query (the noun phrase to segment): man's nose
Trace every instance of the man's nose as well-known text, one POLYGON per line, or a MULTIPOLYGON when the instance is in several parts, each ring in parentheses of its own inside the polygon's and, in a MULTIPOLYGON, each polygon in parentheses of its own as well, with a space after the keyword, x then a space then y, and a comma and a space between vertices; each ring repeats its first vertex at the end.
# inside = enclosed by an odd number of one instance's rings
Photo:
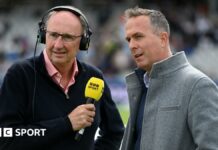
POLYGON ((62 48, 64 44, 64 42, 62 38, 62 36, 59 36, 55 41, 54 47, 55 46, 57 48, 62 48))
POLYGON ((131 39, 129 42, 129 48, 132 49, 136 48, 137 47, 137 43, 133 40, 131 39))

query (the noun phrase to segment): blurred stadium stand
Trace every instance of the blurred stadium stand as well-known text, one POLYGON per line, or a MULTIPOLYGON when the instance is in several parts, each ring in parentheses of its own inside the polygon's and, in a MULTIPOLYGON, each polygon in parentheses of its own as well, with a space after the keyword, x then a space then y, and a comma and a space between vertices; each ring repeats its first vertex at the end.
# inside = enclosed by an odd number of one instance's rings
MULTIPOLYGON (((94 34, 92 36, 90 48, 88 52, 80 52, 78 58, 93 64, 100 68, 105 74, 107 80, 111 88, 114 99, 118 104, 127 104, 127 96, 125 87, 124 76, 136 67, 131 58, 127 44, 124 39, 123 21, 122 14, 125 9, 129 7, 138 6, 147 8, 158 9, 165 13, 170 23, 171 29, 171 46, 174 51, 179 51, 184 50, 188 56, 189 61, 195 66, 204 72, 209 76, 218 84, 218 58, 218 13, 218 1, 214 0, 192 0, 188 1, 182 0, 106 0, 48 0, 41 1, 35 0, 28 1, 30 0, 0 0, 0 84, 1 86, 5 74, 8 68, 14 62, 28 57, 32 57, 37 35, 38 23, 43 13, 48 9, 57 5, 73 5, 81 9, 87 17, 94 34)), ((37 52, 38 54, 42 51, 44 46, 42 44, 38 44, 37 52)))

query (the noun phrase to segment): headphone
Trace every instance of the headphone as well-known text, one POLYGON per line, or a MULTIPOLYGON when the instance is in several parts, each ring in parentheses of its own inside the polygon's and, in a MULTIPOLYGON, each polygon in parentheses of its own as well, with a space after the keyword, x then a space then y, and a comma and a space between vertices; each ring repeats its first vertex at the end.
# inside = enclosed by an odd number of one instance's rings
POLYGON ((40 43, 41 43, 45 44, 46 34, 46 26, 45 19, 50 12, 55 11, 62 11, 62 10, 71 12, 77 16, 85 23, 85 27, 84 32, 81 38, 79 49, 82 50, 88 50, 89 45, 90 41, 90 38, 92 34, 92 32, 90 28, 87 20, 84 14, 78 9, 72 6, 57 6, 48 10, 43 16, 41 20, 38 24, 39 25, 38 36, 37 36, 40 43))

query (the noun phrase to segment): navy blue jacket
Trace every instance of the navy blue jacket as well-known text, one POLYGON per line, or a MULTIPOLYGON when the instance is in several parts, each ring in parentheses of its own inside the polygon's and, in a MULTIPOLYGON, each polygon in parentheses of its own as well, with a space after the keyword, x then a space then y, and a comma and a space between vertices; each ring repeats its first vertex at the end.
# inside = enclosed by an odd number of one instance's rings
POLYGON ((95 104, 96 108, 96 114, 92 126, 86 128, 81 140, 76 142, 74 139, 76 133, 72 128, 70 121, 67 116, 71 111, 79 105, 83 104, 87 101, 84 95, 85 87, 89 79, 94 76, 103 79, 102 73, 97 68, 78 61, 79 72, 75 80, 76 80, 75 84, 71 85, 68 92, 69 97, 67 97, 63 91, 49 76, 46 69, 43 54, 35 58, 35 70, 34 67, 34 62, 32 58, 15 64, 10 68, 5 76, 0 95, 0 126, 3 134, 3 128, 8 127, 13 128, 13 137, 0 137, 0 149, 11 150, 31 150, 35 149, 48 150, 94 150, 92 149, 101 150, 118 150, 122 139, 124 127, 120 116, 115 104, 112 99, 109 86, 105 83, 105 87, 104 92, 100 100, 95 104), (30 135, 32 130, 37 129, 46 129, 44 136, 40 135, 33 136, 18 136, 16 132, 20 129, 28 129, 30 135), (95 134, 98 127, 100 128, 99 137, 95 140, 95 134))

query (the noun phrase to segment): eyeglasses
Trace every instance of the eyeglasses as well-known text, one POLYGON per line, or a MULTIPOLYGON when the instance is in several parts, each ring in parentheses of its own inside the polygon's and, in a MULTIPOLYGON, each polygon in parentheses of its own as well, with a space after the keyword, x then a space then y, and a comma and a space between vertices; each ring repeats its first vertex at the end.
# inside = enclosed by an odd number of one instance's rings
POLYGON ((75 40, 77 38, 83 36, 81 35, 77 35, 79 36, 68 34, 63 34, 55 32, 49 31, 47 29, 46 33, 48 33, 48 37, 52 40, 54 40, 54 41, 58 39, 58 38, 60 35, 64 43, 65 42, 71 42, 75 40))

